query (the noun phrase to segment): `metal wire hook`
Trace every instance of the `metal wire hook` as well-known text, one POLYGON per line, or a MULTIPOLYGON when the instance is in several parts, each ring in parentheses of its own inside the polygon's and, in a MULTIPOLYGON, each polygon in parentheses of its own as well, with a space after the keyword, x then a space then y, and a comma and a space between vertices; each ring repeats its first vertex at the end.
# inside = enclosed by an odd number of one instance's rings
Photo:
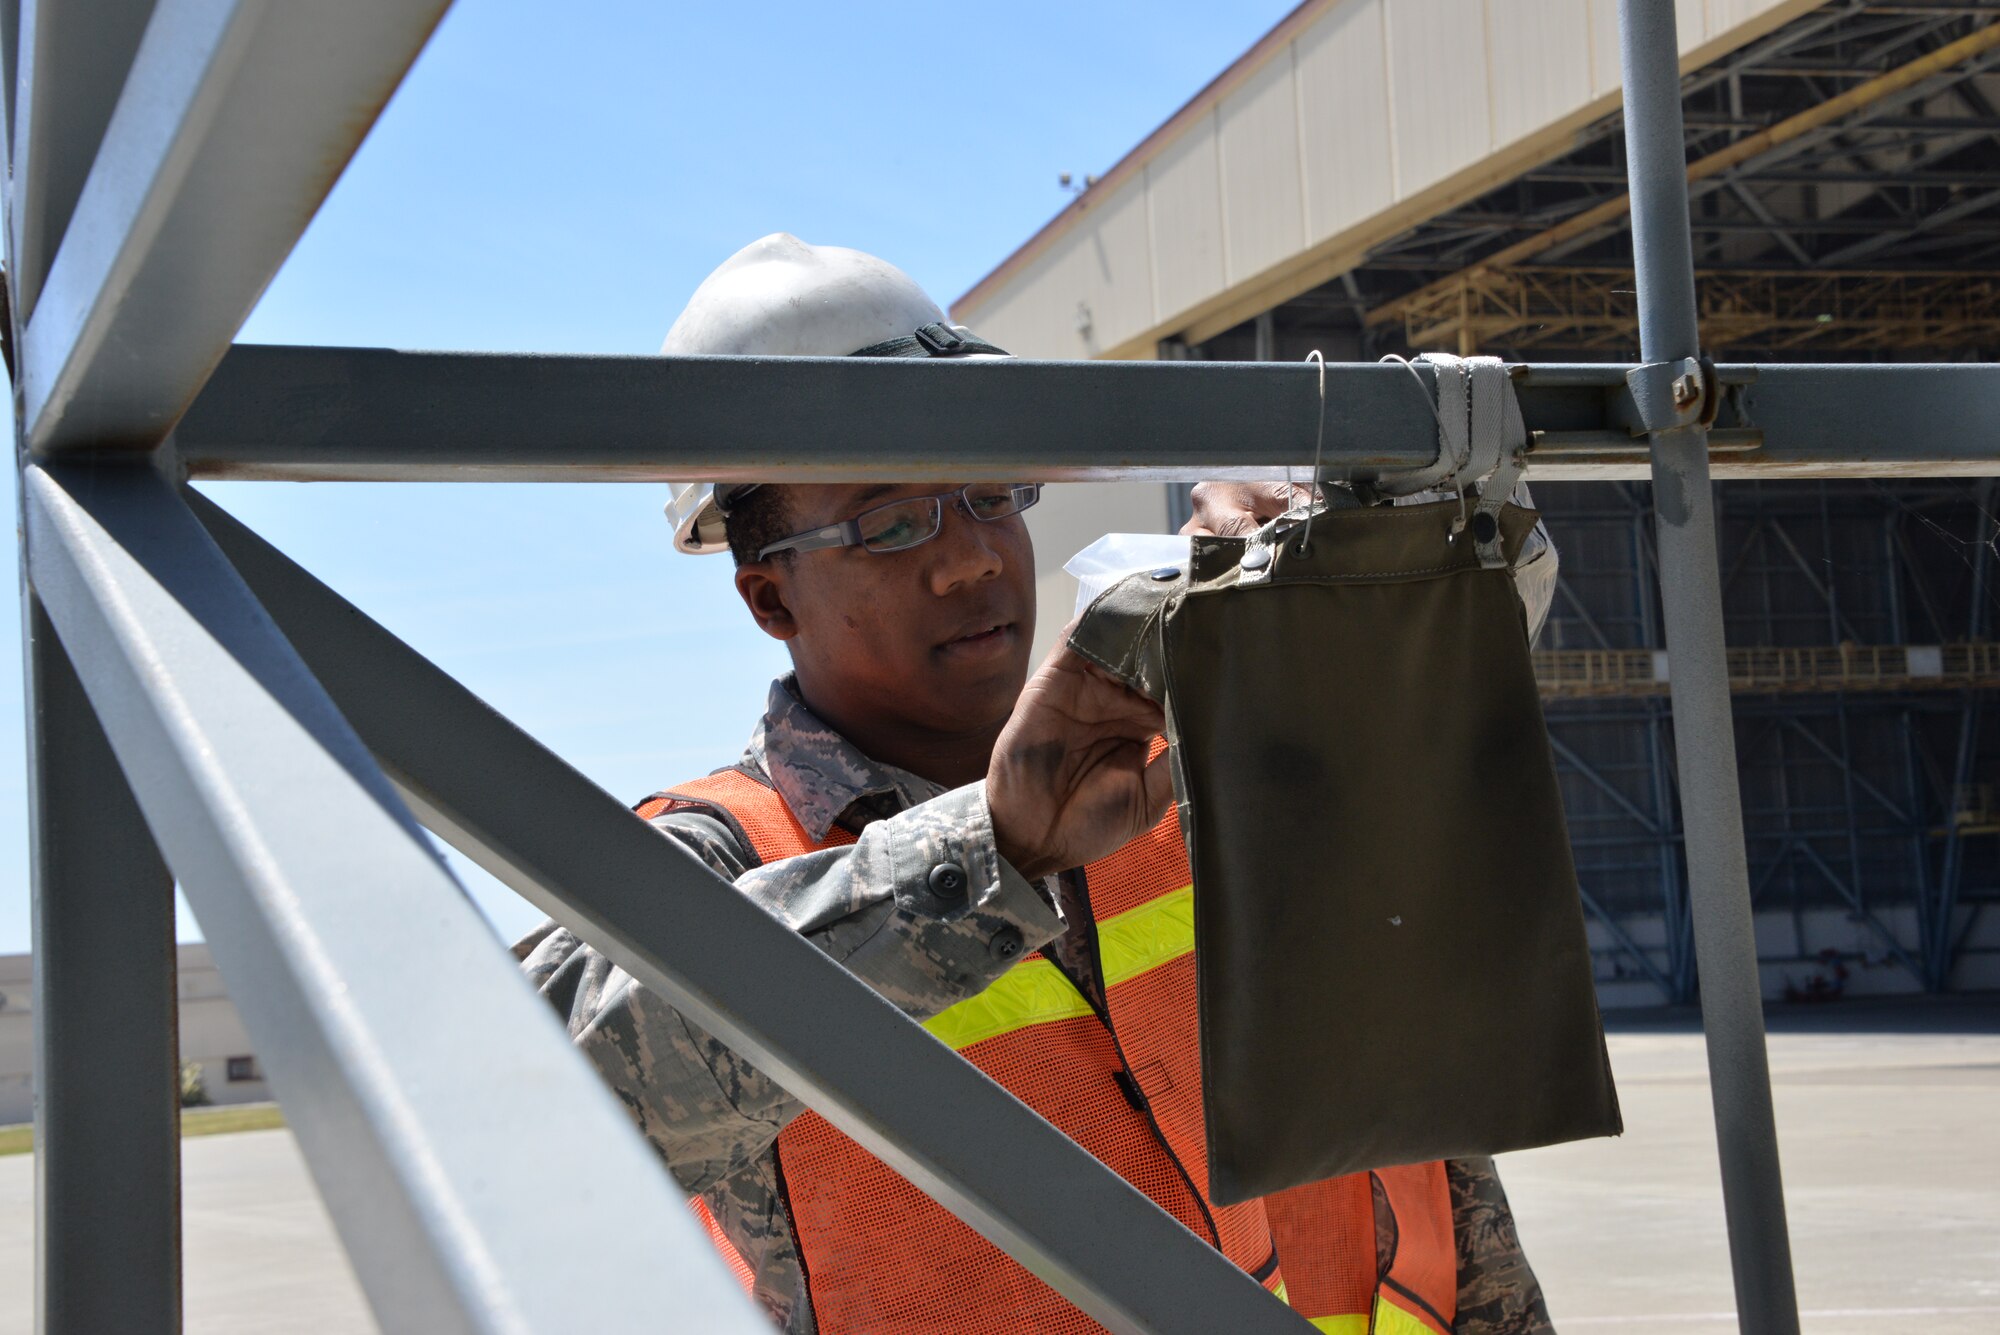
POLYGON ((1325 360, 1320 350, 1315 348, 1309 352, 1304 360, 1318 365, 1318 415, 1311 485, 1312 491, 1305 527, 1296 551, 1302 556, 1309 554, 1312 528, 1319 506, 1314 503, 1320 495, 1321 487, 1320 475, 1325 431, 1326 403, 1325 360))

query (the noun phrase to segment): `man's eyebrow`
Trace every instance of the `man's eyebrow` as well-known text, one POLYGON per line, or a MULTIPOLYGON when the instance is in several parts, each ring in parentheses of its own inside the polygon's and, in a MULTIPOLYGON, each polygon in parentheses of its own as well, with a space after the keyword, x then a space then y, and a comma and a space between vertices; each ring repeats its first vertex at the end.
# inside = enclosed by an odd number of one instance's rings
POLYGON ((850 504, 856 506, 863 506, 897 489, 899 484, 889 483, 879 483, 867 488, 852 500, 850 504))

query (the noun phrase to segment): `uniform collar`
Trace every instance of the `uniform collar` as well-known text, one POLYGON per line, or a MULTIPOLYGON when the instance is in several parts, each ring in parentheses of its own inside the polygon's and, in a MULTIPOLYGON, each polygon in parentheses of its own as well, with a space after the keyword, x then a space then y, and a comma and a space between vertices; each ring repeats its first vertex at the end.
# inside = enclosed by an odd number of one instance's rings
POLYGON ((945 788, 901 769, 871 759, 812 712, 797 698, 795 677, 788 674, 771 683, 766 712, 753 733, 743 759, 747 767, 765 774, 813 841, 823 842, 837 823, 853 829, 941 794, 945 788))

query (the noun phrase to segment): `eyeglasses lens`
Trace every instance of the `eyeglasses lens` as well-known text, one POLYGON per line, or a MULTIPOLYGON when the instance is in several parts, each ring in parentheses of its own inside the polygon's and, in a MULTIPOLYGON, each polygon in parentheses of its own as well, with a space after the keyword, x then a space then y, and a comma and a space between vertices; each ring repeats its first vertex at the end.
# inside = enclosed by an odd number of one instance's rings
POLYGON ((935 496, 894 502, 868 511, 856 518, 863 546, 869 551, 888 552, 900 550, 928 540, 938 532, 942 515, 941 500, 935 496))
POLYGON ((969 485, 963 492, 968 509, 979 520, 996 520, 1016 514, 1034 504, 1039 495, 1039 486, 1034 484, 1017 484, 996 483, 969 485))
MULTIPOLYGON (((856 517, 863 546, 871 552, 892 552, 915 546, 935 536, 941 527, 944 497, 924 497, 895 502, 875 508, 856 517)), ((1017 514, 1035 504, 1040 495, 1040 485, 995 483, 970 485, 961 491, 967 508, 978 521, 994 521, 1017 514)))

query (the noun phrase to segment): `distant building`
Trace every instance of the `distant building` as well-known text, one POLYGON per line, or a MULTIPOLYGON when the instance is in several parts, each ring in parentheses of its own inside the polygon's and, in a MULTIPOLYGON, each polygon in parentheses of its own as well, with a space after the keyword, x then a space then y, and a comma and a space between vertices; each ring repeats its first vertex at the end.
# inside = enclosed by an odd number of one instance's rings
MULTIPOLYGON (((217 1105, 269 1100, 272 1096, 244 1025, 205 944, 184 944, 177 947, 180 1061, 199 1063, 208 1099, 217 1105)), ((33 1021, 32 956, 21 954, 0 956, 0 1124, 22 1123, 33 1119, 33 1021)))

